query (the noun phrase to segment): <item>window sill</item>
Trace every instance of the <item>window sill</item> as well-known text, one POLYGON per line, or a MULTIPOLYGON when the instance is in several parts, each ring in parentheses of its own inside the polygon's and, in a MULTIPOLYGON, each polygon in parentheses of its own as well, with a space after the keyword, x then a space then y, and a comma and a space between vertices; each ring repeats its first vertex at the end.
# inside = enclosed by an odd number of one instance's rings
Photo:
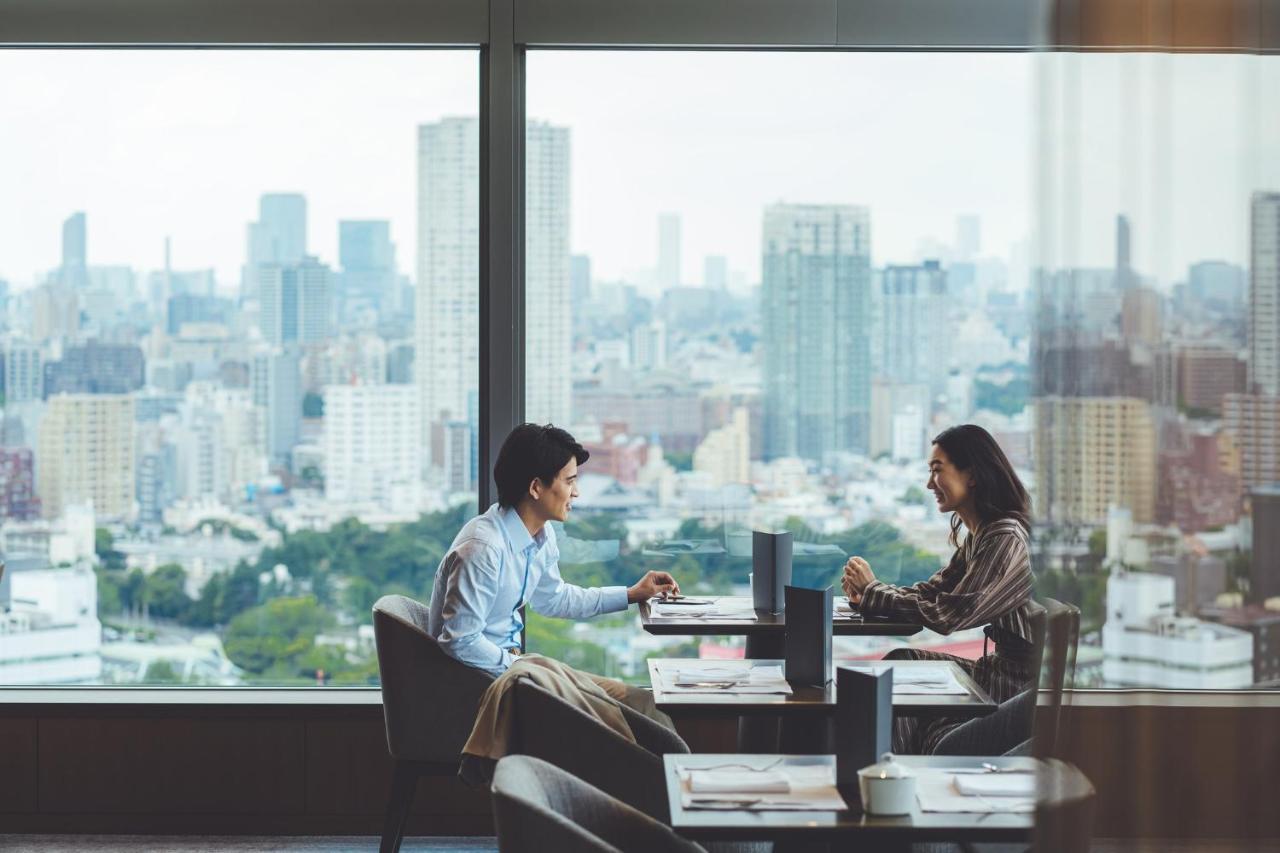
MULTIPOLYGON (((322 713, 340 709, 382 708, 381 692, 378 688, 357 687, 271 688, 267 687, 0 687, 0 715, 20 714, 33 708, 68 707, 130 708, 149 707, 231 707, 267 709, 314 709, 322 713)), ((1200 708, 1280 708, 1280 690, 1192 691, 1148 689, 1078 689, 1067 692, 1063 705, 1070 708, 1159 707, 1200 708)))

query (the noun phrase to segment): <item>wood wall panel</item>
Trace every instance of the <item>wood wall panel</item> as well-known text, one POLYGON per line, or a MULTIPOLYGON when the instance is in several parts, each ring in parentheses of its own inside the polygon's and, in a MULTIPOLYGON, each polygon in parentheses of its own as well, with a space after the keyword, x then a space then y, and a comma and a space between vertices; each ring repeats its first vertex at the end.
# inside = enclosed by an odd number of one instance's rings
MULTIPOLYGON (((384 730, 379 719, 376 726, 366 721, 312 721, 307 723, 307 813, 320 815, 360 815, 381 814, 387 805, 392 762, 387 753, 384 730)), ((478 816, 488 819, 491 809, 487 791, 470 789, 455 777, 420 779, 412 814, 478 816)))
MULTIPOLYGON (((91 832, 265 834, 378 834, 385 807, 390 770, 379 709, 299 707, 292 713, 278 708, 256 715, 247 707, 109 710, 96 717, 92 708, 25 709, 0 707, 0 793, 9 809, 0 822, 10 832, 91 832)), ((1135 707, 1070 707, 1063 712, 1067 754, 1093 781, 1099 793, 1095 834, 1104 837, 1185 838, 1280 838, 1280 810, 1272 804, 1280 787, 1280 709, 1260 707, 1135 707)), ((487 796, 450 779, 423 780, 409 825, 410 834, 493 834, 487 796)), ((736 732, 734 723, 699 720, 679 723, 680 731, 696 752, 732 749, 736 732)))
POLYGON ((68 718, 43 720, 40 725, 39 786, 41 812, 288 814, 304 811, 305 756, 302 721, 283 720, 149 719, 68 718))
POLYGON ((37 808, 38 727, 36 718, 20 718, 10 719, 0 718, 0 813, 13 812, 34 812, 37 808))
POLYGON ((1050 16, 1054 23, 1050 44, 1089 50, 1118 48, 1192 50, 1231 50, 1248 51, 1275 46, 1267 31, 1275 0, 1059 0, 1053 4, 1050 16))
POLYGON ((1069 708, 1065 718, 1069 757, 1094 783, 1098 793, 1095 835, 1111 837, 1223 838, 1280 838, 1280 810, 1274 806, 1274 792, 1280 784, 1280 710, 1264 708, 1191 708, 1135 707, 1131 708, 1069 708))

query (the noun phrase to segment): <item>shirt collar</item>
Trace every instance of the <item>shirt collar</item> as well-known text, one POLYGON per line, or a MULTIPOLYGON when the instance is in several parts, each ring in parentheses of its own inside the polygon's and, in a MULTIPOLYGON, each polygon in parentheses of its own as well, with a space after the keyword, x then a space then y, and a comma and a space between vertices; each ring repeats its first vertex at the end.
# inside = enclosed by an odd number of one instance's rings
POLYGON ((499 518, 508 539, 515 553, 524 553, 532 549, 536 551, 541 549, 547 540, 547 533, 545 525, 536 536, 531 536, 527 528, 514 507, 500 508, 499 518))

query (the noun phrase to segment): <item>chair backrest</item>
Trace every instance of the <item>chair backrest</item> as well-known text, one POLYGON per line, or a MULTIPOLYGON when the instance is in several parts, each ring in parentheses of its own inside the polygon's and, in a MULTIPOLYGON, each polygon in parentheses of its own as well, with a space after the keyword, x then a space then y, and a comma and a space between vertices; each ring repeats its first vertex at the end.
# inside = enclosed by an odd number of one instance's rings
POLYGON ((1086 853, 1090 850, 1096 798, 1095 790, 1086 777, 1072 766, 1061 761, 1049 759, 1037 778, 1037 801, 1031 849, 1037 853, 1086 853))
POLYGON ((380 675, 388 749, 394 759, 437 762, 457 762, 473 726, 480 698, 494 679, 491 675, 462 663, 447 655, 427 632, 428 606, 401 595, 387 595, 373 605, 373 621, 380 675))
POLYGON ((678 836, 668 827, 563 770, 537 758, 517 755, 505 757, 498 762, 492 785, 494 820, 500 853, 541 853, 545 851, 563 851, 567 853, 628 853, 633 850, 660 853, 704 853, 703 848, 678 836))
POLYGON ((598 720, 528 680, 520 679, 514 688, 516 697, 516 752, 542 759, 593 785, 655 819, 667 823, 669 816, 661 754, 690 752, 686 743, 675 733, 623 705, 622 711, 638 741, 633 743, 598 720))
POLYGON ((1064 742, 1061 729, 1064 692, 1073 680, 1079 632, 1079 608, 1053 599, 1043 599, 1046 614, 1044 668, 1041 681, 1044 700, 1040 704, 1036 736, 1033 746, 1033 753, 1039 758, 1062 757, 1064 742))

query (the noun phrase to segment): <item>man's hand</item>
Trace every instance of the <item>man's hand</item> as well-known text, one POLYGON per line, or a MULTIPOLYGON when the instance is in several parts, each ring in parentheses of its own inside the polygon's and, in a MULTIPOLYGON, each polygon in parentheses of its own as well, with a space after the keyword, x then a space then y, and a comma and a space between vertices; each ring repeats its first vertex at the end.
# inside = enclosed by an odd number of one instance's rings
POLYGON ((841 583, 842 587, 851 603, 856 605, 861 602, 862 595, 867 586, 876 579, 868 563, 860 557, 854 556, 849 559, 844 568, 841 583))
POLYGON ((678 584, 670 573, 660 571, 649 571, 631 587, 628 590, 628 603, 634 603, 646 600, 660 594, 672 593, 676 594, 680 592, 678 584))

